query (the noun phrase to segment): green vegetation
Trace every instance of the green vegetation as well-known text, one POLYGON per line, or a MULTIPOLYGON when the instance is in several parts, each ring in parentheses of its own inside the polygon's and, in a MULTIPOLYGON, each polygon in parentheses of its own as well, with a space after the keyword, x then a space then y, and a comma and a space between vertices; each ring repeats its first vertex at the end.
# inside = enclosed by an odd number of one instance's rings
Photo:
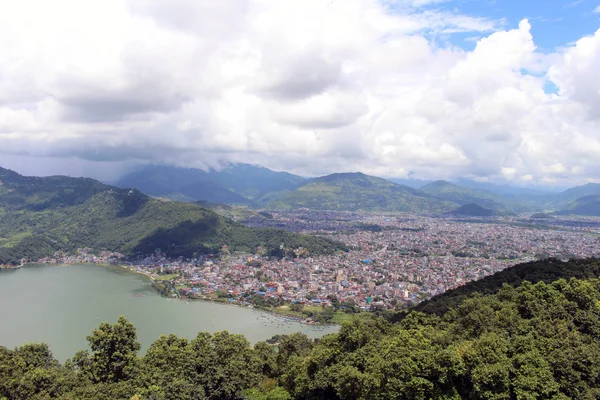
POLYGON ((298 318, 305 320, 309 317, 312 321, 323 324, 341 324, 356 318, 369 318, 366 312, 359 314, 348 313, 331 307, 313 306, 304 306, 293 303, 292 304, 281 306, 274 308, 264 307, 263 309, 282 315, 298 318))
POLYGON ((462 286, 434 297, 417 305, 414 310, 426 313, 431 313, 442 315, 458 305, 466 299, 475 293, 486 294, 495 294, 506 284, 517 287, 526 281, 534 283, 541 282, 550 283, 560 279, 568 279, 572 278, 583 279, 588 279, 600 276, 600 260, 595 258, 585 259, 577 259, 566 262, 553 258, 519 264, 477 281, 470 282, 462 286))
MULTIPOLYGON (((135 328, 122 316, 116 324, 102 323, 88 338, 91 351, 81 351, 62 365, 53 358, 49 348, 43 344, 28 344, 12 350, 0 347, 0 399, 100 399, 245 399, 252 400, 275 399, 508 399, 597 399, 600 394, 600 280, 596 277, 533 282, 523 281, 518 286, 502 285, 489 294, 471 292, 452 308, 438 315, 413 311, 394 324, 380 317, 354 318, 343 324, 339 332, 314 341, 302 334, 280 335, 251 347, 243 336, 220 332, 213 334, 200 332, 192 341, 174 335, 162 336, 152 344, 144 356, 139 356, 135 328)), ((533 276, 538 268, 544 270, 538 277, 566 276, 570 266, 580 275, 594 275, 600 264, 596 259, 566 263, 551 260, 546 263, 528 264, 515 275, 533 276)))
POLYGON ((154 278, 155 281, 169 281, 179 276, 179 274, 169 274, 165 275, 159 275, 155 277, 154 278))
POLYGON ((547 199, 548 200, 546 206, 547 208, 556 209, 561 209, 568 208, 570 204, 578 199, 583 197, 596 195, 600 195, 600 184, 596 183, 589 183, 587 184, 570 188, 562 192, 552 196, 547 199))
POLYGON ((10 211, 0 216, 0 264, 10 263, 17 264, 23 258, 34 260, 51 255, 58 250, 70 251, 79 248, 86 247, 120 252, 128 256, 145 255, 153 252, 158 248, 171 257, 192 257, 199 254, 216 253, 226 244, 231 251, 255 252, 261 245, 272 256, 292 256, 295 250, 303 248, 308 251, 303 254, 322 254, 347 249, 343 245, 312 236, 293 234, 282 230, 249 228, 224 218, 212 211, 194 204, 158 200, 150 198, 136 190, 117 189, 92 180, 60 177, 40 178, 30 178, 4 173, 0 205, 10 211))
POLYGON ((14 172, 0 167, 0 206, 4 211, 0 213, 0 217, 5 216, 10 211, 26 210, 33 211, 39 211, 49 209, 55 209, 67 206, 71 206, 83 203, 92 196, 105 190, 107 186, 93 179, 81 178, 73 178, 62 176, 55 176, 43 178, 22 176, 14 172))
POLYGON ((589 195, 578 198, 572 202, 564 209, 557 212, 556 214, 561 215, 567 215, 596 216, 600 216, 600 195, 589 195))
POLYGON ((445 201, 456 203, 461 206, 466 204, 473 203, 485 208, 496 210, 503 210, 507 207, 505 199, 498 195, 484 190, 469 188, 457 185, 441 180, 426 185, 420 188, 420 190, 445 201))
POLYGON ((442 201, 430 195, 409 187, 393 183, 387 180, 358 173, 341 173, 313 179, 297 189, 287 193, 267 205, 271 209, 289 209, 306 208, 318 210, 352 210, 406 212, 423 213, 434 213, 448 211, 456 207, 456 204, 442 201))
POLYGON ((495 215, 495 212, 492 210, 484 208, 476 204, 466 204, 456 209, 451 212, 452 215, 461 216, 469 216, 486 217, 495 215))

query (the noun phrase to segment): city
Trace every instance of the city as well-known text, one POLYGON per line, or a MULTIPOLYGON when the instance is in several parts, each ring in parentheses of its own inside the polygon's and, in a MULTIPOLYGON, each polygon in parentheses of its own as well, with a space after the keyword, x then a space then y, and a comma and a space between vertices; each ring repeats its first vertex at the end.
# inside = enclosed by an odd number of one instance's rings
MULTIPOLYGON (((310 234, 320 235, 346 244, 351 251, 314 257, 301 248, 295 250, 296 258, 270 258, 263 254, 231 254, 225 245, 220 255, 209 255, 193 259, 168 259, 158 250, 152 255, 127 263, 128 268, 151 277, 160 284, 165 295, 220 301, 245 305, 266 305, 297 304, 327 307, 333 305, 364 310, 383 309, 400 309, 519 263, 550 257, 562 259, 600 256, 600 218, 570 216, 539 220, 526 215, 487 218, 435 216, 418 216, 353 212, 321 212, 300 210, 288 212, 269 212, 269 218, 251 219, 246 223, 252 226, 273 227, 310 234)), ((80 249, 77 254, 68 255, 61 253, 37 261, 43 263, 101 263, 124 264, 122 253, 103 251, 95 253, 88 249, 80 249)))

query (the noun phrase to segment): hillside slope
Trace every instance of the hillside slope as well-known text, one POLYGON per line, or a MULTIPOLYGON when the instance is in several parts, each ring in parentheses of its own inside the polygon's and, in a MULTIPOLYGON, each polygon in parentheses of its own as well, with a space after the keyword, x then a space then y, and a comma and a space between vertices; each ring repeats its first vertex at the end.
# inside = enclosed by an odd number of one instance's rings
POLYGON ((190 257, 195 254, 218 253, 221 246, 227 244, 231 250, 254 251, 259 245, 276 254, 281 254, 281 246, 288 249, 304 247, 314 254, 329 253, 346 247, 324 239, 277 230, 248 228, 224 218, 212 211, 195 204, 153 199, 136 190, 117 189, 92 180, 60 177, 40 178, 28 178, 3 172, 2 195, 0 199, 0 264, 17 262, 22 258, 33 260, 52 254, 55 250, 71 250, 80 247, 118 251, 130 256, 149 253, 158 248, 170 255, 190 257), (53 192, 52 187, 55 182, 64 180, 69 183, 68 192, 65 185, 61 185, 53 192), (65 198, 71 201, 71 205, 66 204, 65 198))
POLYGON ((358 210, 424 213, 433 213, 444 212, 456 208, 456 204, 442 201, 430 195, 409 187, 396 184, 387 180, 359 173, 337 173, 315 179, 269 203, 266 207, 274 209, 291 209, 306 208, 318 210, 343 210, 354 211, 358 210))
POLYGON ((212 169, 208 171, 208 176, 216 182, 233 191, 243 196, 256 202, 265 202, 283 192, 295 189, 306 182, 305 178, 285 172, 274 171, 264 167, 254 165, 238 163, 228 165, 218 170, 212 169))
POLYGON ((550 198, 549 206, 553 207, 555 209, 563 209, 569 207, 571 203, 582 197, 596 195, 600 195, 600 183, 589 183, 587 184, 573 187, 555 195, 550 198))
POLYGON ((463 301, 475 293, 486 294, 493 294, 498 292, 504 284, 517 286, 526 281, 534 283, 542 281, 548 283, 561 279, 568 279, 572 278, 585 279, 600 277, 600 260, 595 258, 572 260, 565 262, 554 258, 519 264, 477 281, 470 282, 460 287, 446 292, 414 306, 413 310, 428 313, 434 313, 440 315, 457 306, 463 301))
POLYGON ((501 197, 493 193, 482 190, 459 186, 446 181, 440 180, 428 184, 420 188, 421 191, 427 193, 444 201, 453 202, 462 205, 473 203, 485 208, 497 210, 502 210, 506 208, 506 205, 501 197))
POLYGON ((118 180, 115 185, 121 188, 134 188, 149 195, 183 201, 194 201, 201 200, 213 203, 238 204, 250 204, 250 200, 224 186, 210 177, 208 173, 202 170, 162 165, 148 165, 139 170, 126 175, 118 180))
POLYGON ((495 215, 494 211, 490 209, 484 208, 476 204, 470 203, 472 204, 465 204, 450 212, 449 213, 450 215, 459 216, 484 217, 489 217, 495 215))
POLYGON ((71 206, 83 203, 92 196, 107 189, 105 185, 93 179, 83 178, 72 178, 64 176, 36 177, 23 176, 13 171, 0 167, 0 216, 3 210, 8 211, 27 210, 36 211, 71 206))
POLYGON ((565 208, 555 213, 561 215, 569 215, 592 216, 600 216, 600 195, 587 195, 582 197, 578 198, 572 202, 565 208))

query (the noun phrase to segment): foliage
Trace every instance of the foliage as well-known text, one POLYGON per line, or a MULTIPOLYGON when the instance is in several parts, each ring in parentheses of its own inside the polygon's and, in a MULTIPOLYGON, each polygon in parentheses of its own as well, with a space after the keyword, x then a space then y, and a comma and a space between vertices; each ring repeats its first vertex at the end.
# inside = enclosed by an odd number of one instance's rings
POLYGON ((458 216, 470 216, 483 217, 487 217, 495 215, 494 211, 490 209, 484 208, 478 205, 473 203, 469 203, 461 206, 451 212, 450 214, 458 216))
POLYGON ((313 179, 299 188, 283 195, 269 204, 269 208, 276 209, 289 209, 306 208, 318 210, 342 210, 395 211, 427 213, 448 211, 456 207, 455 203, 444 202, 428 194, 406 186, 396 184, 384 179, 370 176, 359 173, 341 173, 313 179))
POLYGON ((152 344, 144 356, 135 355, 138 349, 134 328, 123 317, 114 325, 103 323, 88 338, 93 353, 81 352, 63 365, 57 362, 46 345, 30 344, 11 350, 0 347, 0 398, 21 399, 237 399, 266 400, 311 399, 594 399, 600 395, 600 278, 578 279, 572 278, 533 283, 526 281, 515 287, 505 284, 493 294, 475 294, 440 316, 413 311, 398 323, 393 324, 381 318, 355 319, 343 324, 339 332, 314 341, 299 333, 272 338, 271 345, 260 341, 253 348, 243 336, 220 332, 214 334, 200 333, 191 341, 174 335, 162 336, 152 344))
POLYGON ((135 327, 122 316, 115 325, 111 325, 105 322, 100 325, 87 339, 93 352, 89 363, 85 362, 89 367, 90 374, 94 382, 103 382, 114 383, 130 379, 134 374, 136 358, 136 354, 140 348, 140 344, 136 340, 136 336, 135 327))
POLYGON ((420 190, 442 200, 456 203, 461 206, 472 203, 485 208, 496 210, 502 210, 507 208, 509 202, 505 199, 498 195, 484 190, 465 187, 453 184, 443 180, 430 183, 420 188, 420 190))

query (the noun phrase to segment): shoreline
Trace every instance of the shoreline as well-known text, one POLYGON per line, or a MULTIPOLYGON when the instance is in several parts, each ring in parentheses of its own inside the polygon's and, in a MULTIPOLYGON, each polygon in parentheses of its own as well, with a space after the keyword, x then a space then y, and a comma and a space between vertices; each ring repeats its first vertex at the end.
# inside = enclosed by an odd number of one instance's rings
MULTIPOLYGON (((175 299, 184 299, 187 301, 200 301, 244 308, 271 314, 284 319, 288 319, 306 325, 316 327, 337 326, 341 326, 341 324, 336 322, 328 323, 309 323, 300 317, 293 316, 281 311, 274 309, 270 309, 259 307, 252 305, 248 306, 234 302, 222 301, 215 299, 206 298, 186 297, 179 296, 175 299)), ((87 265, 103 267, 116 267, 123 270, 146 277, 152 283, 157 282, 156 278, 151 274, 137 269, 125 264, 96 263, 86 262, 62 263, 45 263, 39 262, 37 263, 27 263, 23 265, 5 269, 16 269, 29 266, 41 265, 58 267, 59 266, 66 266, 87 265)), ((157 289, 152 286, 152 291, 156 293, 161 297, 169 300, 174 298, 160 293, 157 289)))
POLYGON ((0 270, 14 270, 19 269, 23 267, 28 264, 22 265, 18 265, 14 266, 10 265, 6 265, 0 264, 0 270))

